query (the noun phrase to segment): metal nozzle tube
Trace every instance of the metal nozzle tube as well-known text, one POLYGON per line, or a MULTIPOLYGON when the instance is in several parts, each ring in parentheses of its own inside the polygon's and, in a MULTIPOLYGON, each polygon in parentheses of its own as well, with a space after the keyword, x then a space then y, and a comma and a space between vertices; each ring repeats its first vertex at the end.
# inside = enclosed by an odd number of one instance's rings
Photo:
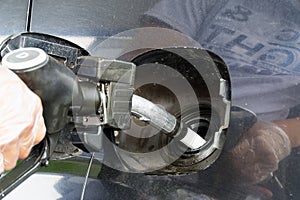
POLYGON ((203 138, 191 129, 187 127, 182 123, 178 121, 175 117, 157 105, 146 99, 137 95, 133 95, 132 102, 132 114, 140 118, 140 119, 149 123, 153 126, 164 131, 168 135, 172 137, 177 137, 181 138, 180 141, 190 148, 195 149, 199 148, 207 142, 203 138))

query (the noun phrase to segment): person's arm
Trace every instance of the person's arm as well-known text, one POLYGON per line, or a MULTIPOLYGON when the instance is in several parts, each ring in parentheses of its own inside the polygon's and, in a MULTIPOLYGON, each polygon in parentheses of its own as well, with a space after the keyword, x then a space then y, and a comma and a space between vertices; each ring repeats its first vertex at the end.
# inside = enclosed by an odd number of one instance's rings
POLYGON ((18 76, 3 66, 0 66, 0 92, 1 96, 0 101, 0 112, 1 116, 0 121, 0 174, 5 170, 9 170, 15 167, 17 160, 26 158, 29 154, 32 146, 40 142, 44 138, 46 130, 42 114, 42 106, 40 98, 36 95, 20 80, 18 76))

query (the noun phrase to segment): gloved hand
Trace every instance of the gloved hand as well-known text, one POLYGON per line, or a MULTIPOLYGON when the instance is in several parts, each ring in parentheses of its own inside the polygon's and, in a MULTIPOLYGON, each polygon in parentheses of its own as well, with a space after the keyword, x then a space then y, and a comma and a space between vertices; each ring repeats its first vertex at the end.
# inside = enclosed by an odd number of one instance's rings
POLYGON ((19 78, 19 77, 4 66, 0 66, 0 92, 1 96, 0 101, 0 115, 1 113, 0 122, 0 174, 5 170, 12 169, 16 164, 17 160, 26 158, 29 154, 32 146, 40 142, 44 138, 46 130, 42 113, 42 106, 41 101, 38 96, 33 93, 19 78))
POLYGON ((232 149, 229 152, 230 165, 232 166, 232 172, 234 177, 239 183, 247 185, 254 184, 258 183, 269 177, 271 173, 278 169, 278 165, 280 161, 290 154, 291 148, 291 144, 289 139, 286 133, 280 128, 275 124, 270 122, 258 121, 245 133, 237 145, 232 149))
POLYGON ((272 192, 262 185, 257 184, 270 177, 271 179, 271 173, 277 170, 279 162, 287 156, 288 156, 291 150, 291 143, 286 133, 273 122, 257 121, 253 126, 244 133, 236 145, 232 148, 222 153, 219 160, 217 160, 215 165, 208 169, 204 176, 200 178, 207 182, 207 176, 209 173, 212 177, 211 186, 212 191, 208 191, 210 195, 217 195, 216 197, 223 200, 232 199, 244 199, 248 195, 252 195, 259 198, 268 199, 272 197, 272 192))

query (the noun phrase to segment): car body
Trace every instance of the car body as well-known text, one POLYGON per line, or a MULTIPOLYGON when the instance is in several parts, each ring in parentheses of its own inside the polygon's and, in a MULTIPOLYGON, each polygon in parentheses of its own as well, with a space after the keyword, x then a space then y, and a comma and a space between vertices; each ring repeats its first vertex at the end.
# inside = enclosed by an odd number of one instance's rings
MULTIPOLYGON (((128 52, 134 51, 136 47, 131 47, 131 42, 138 32, 144 34, 148 31, 152 32, 158 44, 150 44, 138 41, 137 47, 142 49, 152 48, 160 48, 159 44, 168 36, 160 38, 163 33, 155 29, 141 29, 141 16, 156 4, 159 0, 112 0, 108 1, 100 0, 90 0, 86 1, 78 0, 67 1, 55 0, 10 0, 1 2, 0 11, 0 41, 4 41, 9 36, 27 32, 51 35, 71 42, 86 50, 90 55, 110 59, 117 59, 128 52)), ((116 176, 114 170, 101 169, 101 162, 103 158, 103 152, 97 152, 92 170, 92 174, 86 188, 86 199, 185 199, 189 198, 196 199, 214 199, 209 196, 219 196, 226 192, 232 195, 241 192, 247 194, 237 199, 263 199, 260 195, 256 196, 251 192, 236 188, 226 191, 226 182, 223 189, 216 190, 213 186, 218 178, 210 178, 214 171, 203 170, 200 175, 194 174, 172 178, 165 176, 158 177, 154 176, 121 173, 116 176), (200 184, 199 191, 195 188, 195 184, 200 184), (212 181, 207 181, 202 177, 206 177, 212 181), (101 175, 97 174, 102 171, 101 175), (149 183, 155 182, 153 185, 149 183)), ((59 161, 51 161, 49 167, 33 175, 9 194, 5 199, 19 199, 23 198, 38 199, 78 199, 81 194, 81 190, 83 186, 85 173, 91 155, 84 153, 80 155, 66 156, 59 161), (73 167, 80 168, 82 170, 69 170, 73 167)), ((264 182, 260 183, 262 186, 271 190, 273 194, 272 199, 300 199, 300 184, 297 178, 300 173, 300 165, 299 148, 295 148, 289 157, 280 164, 278 170, 264 182)), ((184 39, 175 34, 168 37, 180 37, 173 45, 178 46, 186 44, 184 39)), ((291 114, 298 116, 298 108, 296 105, 291 114)))

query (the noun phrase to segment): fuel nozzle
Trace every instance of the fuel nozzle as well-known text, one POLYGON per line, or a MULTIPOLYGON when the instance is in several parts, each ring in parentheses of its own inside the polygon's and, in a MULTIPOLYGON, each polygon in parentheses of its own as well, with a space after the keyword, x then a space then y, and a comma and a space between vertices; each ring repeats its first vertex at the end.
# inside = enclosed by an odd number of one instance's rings
POLYGON ((82 95, 79 86, 77 78, 75 74, 61 63, 47 54, 42 49, 36 48, 19 48, 21 49, 14 50, 5 55, 2 60, 2 65, 7 67, 18 75, 32 91, 36 93, 42 100, 44 111, 43 113, 48 134, 49 133, 55 133, 61 130, 66 125, 68 112, 74 98, 75 97, 80 101, 82 95))

